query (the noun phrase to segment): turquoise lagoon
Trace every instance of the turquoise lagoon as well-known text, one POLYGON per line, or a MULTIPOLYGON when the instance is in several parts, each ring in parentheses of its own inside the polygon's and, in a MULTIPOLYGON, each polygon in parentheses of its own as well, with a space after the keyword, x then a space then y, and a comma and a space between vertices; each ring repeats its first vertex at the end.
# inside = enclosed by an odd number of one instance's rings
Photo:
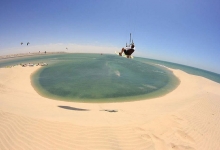
POLYGON ((171 68, 180 69, 193 74, 204 76, 217 82, 220 82, 220 75, 195 68, 172 63, 142 58, 128 59, 113 55, 87 54, 50 54, 52 55, 37 56, 9 59, 11 60, 0 60, 0 67, 1 67, 18 63, 28 63, 47 62, 49 65, 38 70, 32 77, 32 84, 36 91, 41 95, 52 99, 79 102, 116 102, 140 100, 161 96, 168 93, 176 88, 180 81, 168 70, 163 67, 156 65, 158 64, 167 66, 171 68))

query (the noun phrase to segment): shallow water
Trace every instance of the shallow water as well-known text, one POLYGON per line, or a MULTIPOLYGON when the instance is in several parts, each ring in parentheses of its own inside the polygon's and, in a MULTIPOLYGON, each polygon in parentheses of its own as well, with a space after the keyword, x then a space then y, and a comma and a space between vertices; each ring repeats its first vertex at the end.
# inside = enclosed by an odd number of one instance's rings
POLYGON ((54 62, 46 68, 43 68, 32 77, 35 88, 41 95, 55 99, 71 101, 88 102, 113 102, 145 99, 160 96, 174 89, 178 84, 177 78, 169 71, 158 66, 150 65, 134 59, 128 59, 113 55, 84 54, 69 54, 53 58, 54 62))

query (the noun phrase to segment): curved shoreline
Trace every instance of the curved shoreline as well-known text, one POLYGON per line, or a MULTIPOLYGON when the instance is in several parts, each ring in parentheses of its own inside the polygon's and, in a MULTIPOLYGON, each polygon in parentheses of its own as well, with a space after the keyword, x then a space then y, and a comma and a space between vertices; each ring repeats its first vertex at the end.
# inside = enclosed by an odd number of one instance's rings
POLYGON ((63 101, 71 102, 84 103, 115 103, 126 102, 137 101, 155 98, 163 96, 176 89, 180 83, 178 78, 174 75, 173 75, 171 70, 170 69, 164 66, 161 66, 157 69, 162 69, 160 70, 166 72, 169 82, 164 86, 156 90, 146 94, 132 96, 124 97, 108 98, 90 99, 92 98, 82 99, 83 98, 75 99, 74 96, 71 100, 68 96, 68 98, 63 98, 60 96, 54 95, 46 91, 38 81, 34 81, 40 76, 39 74, 44 68, 41 69, 41 71, 37 71, 31 75, 31 83, 36 92, 43 97, 56 100, 63 101))
POLYGON ((25 148, 32 147, 35 149, 42 147, 48 149, 53 147, 54 142, 57 149, 79 148, 80 149, 115 149, 119 148, 124 149, 146 149, 151 147, 159 150, 177 148, 188 148, 200 150, 215 149, 220 145, 218 141, 213 139, 220 139, 220 132, 216 121, 220 120, 220 114, 219 110, 220 104, 219 97, 220 84, 214 82, 202 77, 191 75, 179 70, 171 69, 176 76, 180 79, 181 83, 175 90, 161 97, 148 100, 118 103, 91 103, 93 104, 57 101, 42 97, 38 95, 31 85, 30 75, 40 67, 30 67, 24 68, 19 66, 11 68, 0 68, 0 119, 5 121, 0 122, 0 137, 2 145, 0 143, 0 149, 11 148, 25 148), (9 145, 6 137, 12 137, 9 145), (82 143, 78 142, 83 138, 82 143), (28 138, 31 134, 32 138, 28 138), (13 140, 14 138, 19 140, 13 140))

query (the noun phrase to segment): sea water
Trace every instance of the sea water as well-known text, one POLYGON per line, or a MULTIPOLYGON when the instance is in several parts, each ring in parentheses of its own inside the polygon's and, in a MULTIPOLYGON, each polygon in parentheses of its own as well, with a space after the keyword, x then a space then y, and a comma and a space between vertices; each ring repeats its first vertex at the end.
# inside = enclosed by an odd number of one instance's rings
POLYGON ((32 63, 45 62, 49 64, 49 65, 40 69, 31 77, 33 86, 40 95, 53 99, 59 100, 83 102, 115 102, 139 100, 161 96, 168 93, 176 88, 179 84, 179 80, 167 69, 158 65, 164 65, 171 68, 180 69, 189 73, 203 76, 217 82, 220 82, 220 75, 195 68, 172 63, 142 58, 129 59, 113 55, 87 54, 54 54, 50 55, 35 56, 20 58, 15 58, 8 60, 0 60, 0 67, 23 63, 32 63))
POLYGON ((220 74, 219 74, 205 70, 197 68, 184 65, 170 62, 158 60, 143 58, 136 58, 136 60, 144 62, 151 64, 158 64, 166 66, 173 69, 179 69, 190 74, 204 77, 211 80, 216 82, 219 83, 220 83, 220 74))

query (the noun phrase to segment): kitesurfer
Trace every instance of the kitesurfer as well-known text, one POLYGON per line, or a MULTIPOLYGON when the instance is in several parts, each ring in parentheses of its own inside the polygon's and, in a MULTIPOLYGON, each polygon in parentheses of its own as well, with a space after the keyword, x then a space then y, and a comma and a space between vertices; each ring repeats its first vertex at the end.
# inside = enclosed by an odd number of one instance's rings
POLYGON ((122 55, 123 51, 124 52, 128 59, 129 58, 130 58, 132 53, 135 51, 135 46, 133 42, 130 46, 131 47, 123 47, 120 53, 119 54, 121 57, 122 55))

